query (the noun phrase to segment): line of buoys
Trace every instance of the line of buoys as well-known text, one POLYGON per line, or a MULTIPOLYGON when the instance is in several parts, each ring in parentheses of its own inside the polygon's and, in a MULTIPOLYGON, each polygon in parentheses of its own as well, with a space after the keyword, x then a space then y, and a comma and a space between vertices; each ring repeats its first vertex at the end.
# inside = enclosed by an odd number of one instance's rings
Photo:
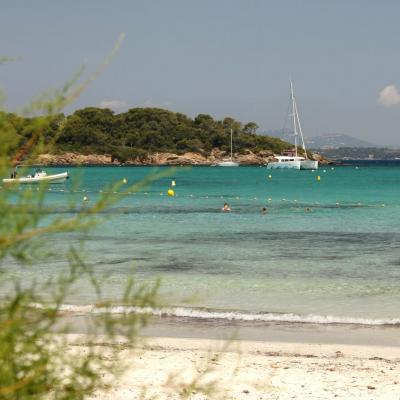
MULTIPOLYGON (((49 191, 56 192, 79 193, 104 193, 103 190, 96 191, 92 190, 70 190, 49 188, 49 191)), ((363 203, 359 202, 351 204, 342 204, 336 201, 335 205, 339 207, 357 206, 372 207, 383 207, 387 206, 383 203, 379 204, 367 204, 363 205, 363 203)), ((114 193, 124 195, 128 194, 137 195, 152 195, 152 193, 144 192, 139 193, 125 192, 111 192, 114 193)), ((236 195, 233 199, 245 201, 259 200, 259 198, 257 197, 242 198, 236 195)), ((188 194, 181 196, 184 197, 208 199, 211 197, 209 196, 196 196, 192 194, 188 194)), ((167 195, 171 197, 177 197, 177 195, 173 189, 169 188, 167 191, 167 195)), ((298 203, 299 200, 295 199, 291 200, 284 198, 281 199, 282 202, 289 202, 298 203)), ((231 196, 220 195, 222 196, 212 196, 212 197, 224 199, 229 199, 231 196)), ((82 197, 84 202, 89 201, 89 197, 86 195, 82 197)), ((271 202, 274 200, 270 197, 265 199, 266 201, 271 202)), ((158 195, 162 196, 165 194, 161 191, 158 195)), ((320 204, 317 200, 314 204, 318 205, 320 204)), ((320 180, 320 176, 316 176, 317 180, 320 180)), ((153 195, 157 195, 154 192, 153 195)), ((301 199, 300 204, 302 203, 301 199)))

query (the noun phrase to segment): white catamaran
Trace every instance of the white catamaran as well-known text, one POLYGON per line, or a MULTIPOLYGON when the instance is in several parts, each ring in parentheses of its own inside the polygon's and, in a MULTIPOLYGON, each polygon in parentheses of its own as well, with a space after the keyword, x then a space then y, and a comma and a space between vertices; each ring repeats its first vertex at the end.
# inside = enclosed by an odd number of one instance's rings
POLYGON ((217 166, 226 167, 235 167, 239 166, 239 163, 234 161, 233 160, 233 131, 231 128, 230 133, 230 158, 229 160, 225 160, 221 162, 217 163, 217 166))
POLYGON ((318 161, 308 159, 303 135, 298 111, 296 101, 294 95, 293 85, 290 80, 291 96, 291 114, 288 115, 291 116, 293 131, 294 140, 294 144, 295 148, 293 154, 290 152, 284 155, 276 155, 275 158, 277 161, 270 162, 266 165, 268 169, 291 169, 314 170, 318 169, 318 161), (304 149, 304 156, 298 156, 297 142, 299 134, 300 135, 303 151, 304 149))

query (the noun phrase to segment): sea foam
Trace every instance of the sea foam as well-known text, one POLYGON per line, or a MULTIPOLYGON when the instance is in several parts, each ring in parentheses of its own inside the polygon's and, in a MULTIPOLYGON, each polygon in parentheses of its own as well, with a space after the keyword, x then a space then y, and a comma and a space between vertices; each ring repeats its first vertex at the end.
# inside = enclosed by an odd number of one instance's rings
MULTIPOLYGON (((235 311, 219 311, 204 309, 187 308, 183 307, 159 308, 128 306, 99 307, 95 305, 77 305, 65 304, 60 307, 60 311, 70 313, 75 315, 90 314, 102 314, 106 313, 117 314, 131 313, 142 314, 148 314, 153 316, 162 317, 189 318, 196 320, 215 320, 245 322, 271 322, 294 323, 321 324, 341 324, 378 326, 387 325, 400 325, 400 318, 384 318, 376 319, 342 316, 327 315, 307 314, 303 315, 294 313, 275 313, 271 312, 259 313, 254 313, 235 311)), ((34 306, 40 308, 45 306, 36 303, 34 306)))

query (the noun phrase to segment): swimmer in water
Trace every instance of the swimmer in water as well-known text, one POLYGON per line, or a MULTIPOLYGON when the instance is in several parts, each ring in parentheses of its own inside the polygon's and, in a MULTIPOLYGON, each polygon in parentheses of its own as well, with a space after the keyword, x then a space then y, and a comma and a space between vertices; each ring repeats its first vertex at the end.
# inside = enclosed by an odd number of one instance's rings
POLYGON ((223 212, 230 212, 231 210, 231 209, 228 203, 224 203, 224 205, 222 209, 223 212))
POLYGON ((262 207, 261 209, 261 213, 264 214, 266 214, 268 211, 267 207, 262 207))

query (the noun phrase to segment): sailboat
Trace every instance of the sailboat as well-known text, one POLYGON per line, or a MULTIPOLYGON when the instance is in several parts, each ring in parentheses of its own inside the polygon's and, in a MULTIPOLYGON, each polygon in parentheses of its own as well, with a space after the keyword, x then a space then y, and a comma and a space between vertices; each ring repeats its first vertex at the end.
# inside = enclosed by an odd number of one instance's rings
POLYGON ((290 113, 292 123, 294 140, 294 152, 290 151, 283 155, 275 155, 275 159, 278 161, 269 162, 267 165, 267 169, 291 169, 314 170, 318 169, 318 161, 310 160, 307 155, 305 144, 298 111, 296 101, 294 95, 293 84, 290 80, 291 98, 291 115, 290 113), (298 147, 297 143, 298 139, 298 136, 300 136, 304 153, 304 157, 298 155, 298 147))
POLYGON ((239 163, 234 161, 233 160, 233 131, 231 127, 230 134, 230 158, 229 160, 225 160, 219 163, 217 163, 217 166, 226 167, 235 167, 239 166, 239 163))

